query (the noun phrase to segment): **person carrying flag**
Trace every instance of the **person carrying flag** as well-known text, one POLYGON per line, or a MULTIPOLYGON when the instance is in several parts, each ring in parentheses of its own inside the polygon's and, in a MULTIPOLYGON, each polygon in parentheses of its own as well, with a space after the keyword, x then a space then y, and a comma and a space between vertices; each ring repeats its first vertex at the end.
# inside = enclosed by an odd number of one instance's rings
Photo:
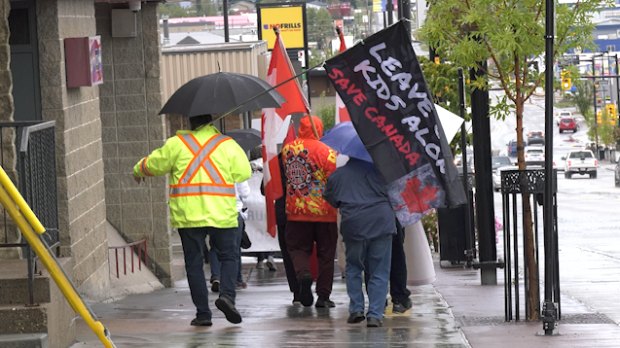
POLYGON ((285 235, 287 247, 295 269, 300 288, 299 296, 301 304, 307 307, 313 305, 314 299, 311 289, 313 278, 310 272, 310 258, 316 241, 318 264, 318 274, 316 288, 316 292, 318 296, 315 306, 321 308, 335 307, 335 303, 329 299, 332 291, 334 271, 334 261, 337 239, 337 211, 323 199, 322 194, 328 177, 336 168, 336 152, 318 140, 322 136, 323 126, 321 120, 317 117, 308 115, 301 118, 299 129, 299 138, 283 147, 282 152, 282 157, 286 180, 286 205, 287 221, 285 235))

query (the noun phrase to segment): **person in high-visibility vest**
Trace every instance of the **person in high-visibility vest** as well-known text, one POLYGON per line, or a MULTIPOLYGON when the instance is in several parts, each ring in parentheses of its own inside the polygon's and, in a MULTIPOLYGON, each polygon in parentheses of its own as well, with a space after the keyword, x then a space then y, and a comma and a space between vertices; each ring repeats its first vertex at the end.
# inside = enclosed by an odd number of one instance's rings
POLYGON ((243 320, 235 307, 235 278, 238 272, 238 261, 240 253, 237 204, 234 184, 245 181, 251 177, 251 168, 245 152, 234 140, 221 134, 214 126, 210 125, 211 115, 204 115, 189 118, 191 131, 179 131, 176 136, 169 138, 164 146, 153 151, 149 156, 142 159, 133 167, 134 179, 139 183, 148 177, 170 174, 169 203, 171 227, 177 228, 181 238, 185 261, 185 266, 192 300, 197 309, 196 317, 190 324, 194 326, 212 326, 211 313, 208 303, 208 292, 203 268, 205 240, 207 233, 218 250, 218 257, 222 264, 221 273, 220 295, 214 304, 225 314, 228 321, 237 324, 243 320))

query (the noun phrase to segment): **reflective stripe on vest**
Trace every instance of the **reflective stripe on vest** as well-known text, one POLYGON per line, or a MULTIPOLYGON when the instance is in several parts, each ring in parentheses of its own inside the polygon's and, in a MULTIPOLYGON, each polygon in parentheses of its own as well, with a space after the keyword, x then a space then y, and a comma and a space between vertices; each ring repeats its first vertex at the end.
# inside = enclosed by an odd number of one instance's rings
POLYGON ((195 186, 188 186, 172 188, 170 190, 170 197, 185 195, 200 195, 204 194, 223 195, 230 195, 235 196, 235 191, 234 187, 225 187, 205 185, 199 185, 195 186))
POLYGON ((154 175, 151 174, 148 170, 146 166, 146 162, 148 158, 148 156, 141 161, 140 167, 142 174, 146 175, 144 176, 149 176, 153 177, 154 175))
POLYGON ((209 156, 222 142, 232 139, 222 135, 216 135, 210 138, 205 144, 201 146, 192 134, 183 134, 178 136, 192 153, 194 157, 188 166, 180 179, 178 184, 170 186, 170 197, 197 195, 216 195, 235 196, 234 185, 228 185, 209 156), (202 166, 213 183, 200 183, 190 184, 191 181, 199 171, 202 166))

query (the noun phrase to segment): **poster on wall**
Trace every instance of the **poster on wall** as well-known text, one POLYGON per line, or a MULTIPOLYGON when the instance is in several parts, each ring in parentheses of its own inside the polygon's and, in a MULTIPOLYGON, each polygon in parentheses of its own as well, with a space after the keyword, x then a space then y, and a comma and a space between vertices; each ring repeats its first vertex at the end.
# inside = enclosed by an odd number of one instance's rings
POLYGON ((100 36, 96 36, 92 37, 89 37, 89 42, 90 72, 90 76, 91 86, 102 84, 103 82, 102 61, 100 36))
POLYGON ((306 28, 305 3, 286 3, 285 5, 281 4, 261 4, 257 5, 258 25, 259 39, 268 41, 268 50, 273 50, 275 44, 276 36, 273 29, 279 28, 281 37, 287 49, 302 49, 306 47, 306 28))

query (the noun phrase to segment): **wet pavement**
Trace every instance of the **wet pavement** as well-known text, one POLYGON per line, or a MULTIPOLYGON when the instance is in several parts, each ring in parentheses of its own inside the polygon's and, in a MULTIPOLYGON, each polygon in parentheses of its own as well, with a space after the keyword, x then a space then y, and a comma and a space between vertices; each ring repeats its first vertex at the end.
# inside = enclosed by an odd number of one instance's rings
MULTIPOLYGON (((620 301, 608 301, 606 308, 593 309, 590 305, 565 294, 562 298, 562 319, 552 337, 542 335, 542 322, 505 322, 502 271, 498 272, 498 286, 480 286, 479 271, 457 267, 443 267, 435 260, 437 279, 432 285, 410 286, 413 308, 404 314, 391 314, 391 308, 387 308, 383 328, 366 328, 365 322, 353 325, 345 323, 348 316, 348 302, 344 280, 336 270, 332 298, 337 308, 322 309, 292 305, 282 264, 278 263, 279 271, 258 270, 249 264, 244 264, 244 274, 248 279, 248 288, 238 291, 237 306, 244 320, 240 325, 229 324, 213 304, 213 327, 193 327, 189 325, 195 314, 186 279, 177 280, 175 287, 141 295, 133 295, 112 303, 97 303, 92 306, 101 321, 110 331, 117 347, 189 348, 212 347, 396 347, 479 348, 494 347, 620 347, 620 328, 615 321, 620 310, 620 301)), ((77 326, 78 342, 72 348, 104 347, 80 319, 77 326)), ((579 281, 575 279, 564 288, 573 295, 579 281)), ((584 278, 580 283, 606 289, 610 284, 591 284, 584 278)), ((177 271, 183 264, 176 259, 175 264, 177 271)), ((211 304, 217 298, 210 292, 211 304)))
MULTIPOLYGON (((336 303, 336 308, 327 309, 292 305, 292 294, 288 291, 283 265, 279 263, 277 272, 255 269, 252 265, 244 264, 244 275, 249 276, 247 289, 237 291, 237 307, 244 320, 240 325, 228 324, 223 315, 213 304, 217 296, 210 291, 210 300, 213 317, 213 327, 193 327, 188 324, 195 316, 195 308, 191 302, 188 285, 185 278, 175 283, 175 288, 166 289, 147 294, 133 295, 112 303, 98 303, 91 306, 102 323, 108 328, 117 347, 189 348, 210 347, 382 347, 430 347, 453 348, 470 347, 460 331, 448 306, 432 285, 411 287, 413 308, 404 314, 391 314, 391 307, 387 309, 383 328, 367 328, 365 322, 358 324, 347 324, 348 312, 348 300, 344 281, 337 270, 331 299, 336 303)), ((73 348, 104 347, 80 319, 77 326, 78 341, 73 348)))

